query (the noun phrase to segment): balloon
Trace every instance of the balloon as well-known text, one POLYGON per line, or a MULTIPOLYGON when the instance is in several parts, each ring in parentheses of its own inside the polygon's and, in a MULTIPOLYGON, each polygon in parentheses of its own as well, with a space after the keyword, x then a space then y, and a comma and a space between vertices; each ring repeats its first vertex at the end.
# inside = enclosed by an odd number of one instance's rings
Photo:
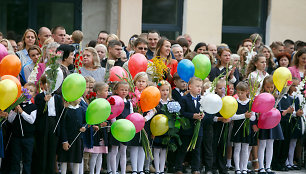
POLYGON ((264 113, 269 111, 274 107, 275 103, 275 99, 273 95, 269 93, 262 93, 257 96, 256 96, 252 105, 252 111, 255 112, 260 113, 264 113))
POLYGON ((164 134, 168 131, 169 127, 168 122, 168 117, 162 114, 157 114, 159 115, 154 116, 152 120, 151 119, 150 128, 152 135, 156 136, 160 136, 164 134))
POLYGON ((93 100, 89 105, 86 112, 86 120, 87 124, 94 125, 94 124, 98 124, 102 122, 106 121, 109 116, 111 112, 111 108, 110 104, 107 100, 102 98, 98 98, 98 99, 93 100))
POLYGON ((146 88, 142 91, 140 98, 140 106, 143 112, 146 112, 154 108, 159 104, 160 100, 161 97, 160 92, 157 87, 152 86, 150 86, 146 88))
POLYGON ((141 114, 137 113, 133 113, 129 115, 126 118, 126 119, 131 121, 134 125, 136 129, 136 133, 140 132, 144 127, 145 123, 145 119, 144 118, 141 114))
POLYGON ((275 108, 273 108, 269 111, 264 113, 261 113, 259 116, 258 123, 258 127, 261 129, 271 129, 277 126, 280 122, 281 118, 281 114, 279 110, 275 108))
POLYGON ((63 82, 62 87, 62 94, 65 100, 69 102, 74 101, 80 98, 84 93, 86 89, 86 82, 85 78, 81 75, 77 73, 73 73, 73 74, 68 75, 63 82))
POLYGON ((5 79, 5 80, 0 81, 0 109, 3 111, 11 105, 16 100, 18 92, 18 88, 15 82, 9 79, 5 79))
POLYGON ((112 82, 117 81, 123 81, 117 76, 120 76, 122 78, 127 78, 128 76, 128 75, 125 69, 119 66, 115 66, 111 68, 110 71, 110 79, 108 79, 112 82))
POLYGON ((136 131, 134 124, 129 120, 125 119, 119 119, 112 124, 111 128, 111 132, 114 138, 121 142, 127 142, 133 139, 135 135, 136 131))
POLYGON ((7 57, 8 53, 6 47, 0 43, 0 62, 6 55, 7 57))
POLYGON ((115 96, 112 96, 107 99, 109 102, 111 106, 111 115, 106 119, 109 120, 110 120, 117 117, 118 116, 123 112, 125 106, 124 101, 120 96, 119 96, 113 95, 115 96))
POLYGON ((220 96, 216 94, 215 94, 210 93, 202 97, 200 101, 201 105, 201 109, 203 109, 206 113, 210 114, 214 114, 220 111, 222 107, 222 100, 220 96))
POLYGON ((292 79, 292 75, 289 69, 285 67, 281 67, 277 68, 273 74, 273 82, 275 86, 278 90, 279 91, 281 92, 284 86, 287 85, 287 81, 291 81, 292 79))
MULTIPOLYGON (((56 69, 58 70, 57 74, 57 77, 55 87, 53 91, 52 92, 52 93, 58 89, 62 84, 64 79, 63 74, 63 72, 60 67, 56 69)), ((48 66, 45 70, 46 71, 50 69, 48 66)))
POLYGON ((238 104, 235 98, 231 96, 226 96, 222 98, 222 107, 220 111, 219 112, 223 117, 227 119, 231 117, 236 113, 238 108, 238 104))
POLYGON ((192 78, 194 75, 195 71, 195 67, 193 63, 189 60, 188 59, 185 59, 181 60, 178 64, 177 68, 177 72, 181 79, 188 83, 191 77, 192 78))
POLYGON ((21 70, 21 62, 19 58, 15 55, 7 55, 1 60, 0 65, 0 76, 7 75, 11 75, 15 77, 17 77, 21 70))
POLYGON ((5 75, 1 77, 2 80, 7 79, 9 79, 15 82, 17 86, 18 90, 17 98, 20 97, 21 93, 21 84, 19 80, 15 77, 11 75, 5 75))
POLYGON ((192 63, 193 63, 195 68, 195 73, 193 74, 197 77, 202 79, 203 80, 208 76, 211 70, 211 64, 210 60, 206 55, 202 54, 199 54, 193 58, 192 63))
POLYGON ((128 67, 129 71, 133 78, 134 78, 135 75, 140 72, 146 72, 148 63, 148 61, 144 55, 139 53, 135 53, 137 54, 132 55, 129 60, 128 63, 128 67))

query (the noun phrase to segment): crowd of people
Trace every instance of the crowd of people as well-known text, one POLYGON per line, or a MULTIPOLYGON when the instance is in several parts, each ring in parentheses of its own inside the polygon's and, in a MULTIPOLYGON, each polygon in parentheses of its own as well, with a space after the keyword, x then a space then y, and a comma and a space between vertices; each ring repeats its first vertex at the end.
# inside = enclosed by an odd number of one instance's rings
POLYGON ((158 30, 133 35, 126 44, 114 34, 102 31, 97 34, 97 39, 83 44, 83 31, 76 30, 69 36, 64 27, 58 26, 51 29, 42 26, 37 32, 31 29, 25 31, 21 41, 4 37, 0 32, 0 43, 6 47, 8 54, 17 55, 20 59, 22 68, 18 77, 23 87, 31 94, 32 99, 19 105, 9 113, 0 110, 0 116, 4 118, 1 124, 0 145, 1 173, 17 174, 22 171, 26 174, 44 174, 65 173, 71 170, 73 174, 99 174, 103 171, 114 174, 119 173, 145 174, 150 173, 162 174, 166 172, 180 174, 190 172, 197 174, 201 173, 226 174, 232 169, 237 174, 273 174, 278 171, 300 170, 303 166, 305 143, 305 93, 294 95, 299 90, 305 91, 305 86, 301 89, 297 88, 306 75, 306 43, 302 41, 274 41, 269 46, 263 44, 261 36, 255 33, 237 44, 237 50, 231 50, 226 43, 218 44, 201 42, 193 45, 191 35, 185 34, 173 40, 160 36, 158 30), (130 84, 124 81, 114 83, 109 81, 109 72, 112 66, 128 67, 129 59, 137 53, 144 55, 151 64, 153 59, 162 59, 167 68, 164 72, 163 80, 153 83, 152 72, 141 72, 135 75, 133 82, 139 93, 149 86, 155 86, 160 90, 161 98, 158 107, 143 114, 146 122, 145 127, 149 127, 150 121, 155 115, 163 113, 162 106, 172 101, 180 102, 180 115, 190 121, 190 129, 180 129, 178 134, 182 141, 175 151, 170 151, 160 138, 151 136, 150 129, 146 129, 152 146, 154 161, 150 160, 142 147, 140 132, 129 142, 120 142, 113 137, 109 128, 114 121, 125 118, 135 110, 129 96, 130 84), (288 68, 292 75, 292 85, 276 107, 281 113, 282 117, 280 123, 272 129, 258 129, 258 120, 259 114, 249 111, 250 91, 255 79, 259 85, 256 94, 271 93, 276 97, 279 93, 274 91, 273 74, 278 67, 288 68), (76 101, 68 102, 63 99, 61 86, 50 94, 46 92, 49 88, 45 73, 48 62, 57 51, 61 51, 60 69, 64 80, 70 73, 80 73, 86 79, 86 90, 82 97, 76 101), (107 98, 113 95, 121 96, 125 103, 124 110, 117 118, 95 125, 86 125, 85 114, 90 101, 87 96, 93 92, 99 98, 107 98), (210 114, 200 112, 200 99, 211 87, 219 97, 235 96, 238 103, 238 109, 232 118, 224 118, 220 113, 210 114), (177 73, 178 63, 184 59, 191 60, 199 54, 204 54, 210 59, 211 71, 205 80, 193 77, 186 83, 177 73), (196 120, 201 120, 201 125, 195 148, 190 152, 186 151, 192 138, 196 120), (249 132, 246 136, 240 128, 245 119, 250 119, 249 132), (38 71, 33 82, 32 78, 35 66, 38 71), (81 56, 81 65, 76 63, 81 56), (228 129, 224 129, 224 124, 228 125, 228 129), (225 78, 218 78, 223 74, 225 78), (63 115, 63 108, 67 108, 63 115))

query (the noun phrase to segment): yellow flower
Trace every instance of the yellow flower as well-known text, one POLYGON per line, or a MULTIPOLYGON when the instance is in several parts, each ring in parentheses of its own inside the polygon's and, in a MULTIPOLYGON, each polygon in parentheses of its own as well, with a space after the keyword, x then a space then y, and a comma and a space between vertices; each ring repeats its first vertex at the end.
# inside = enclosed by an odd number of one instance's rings
POLYGON ((167 67, 164 62, 166 62, 166 58, 162 58, 159 56, 155 57, 152 60, 153 63, 151 64, 149 64, 149 68, 152 68, 153 70, 153 74, 152 74, 155 80, 156 79, 157 81, 162 80, 163 80, 164 72, 168 71, 167 70, 167 67))

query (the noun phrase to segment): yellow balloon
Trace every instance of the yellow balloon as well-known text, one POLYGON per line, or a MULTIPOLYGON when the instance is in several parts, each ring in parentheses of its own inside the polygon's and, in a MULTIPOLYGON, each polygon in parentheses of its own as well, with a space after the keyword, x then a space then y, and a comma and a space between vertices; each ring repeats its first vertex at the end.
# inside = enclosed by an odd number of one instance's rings
POLYGON ((238 104, 235 98, 231 96, 226 96, 222 98, 222 107, 220 111, 219 112, 223 117, 227 119, 228 118, 232 117, 237 111, 238 107, 238 104))
POLYGON ((160 136, 164 134, 168 131, 169 127, 168 124, 168 120, 167 116, 166 116, 163 114, 159 114, 155 116, 154 117, 151 121, 150 126, 151 133, 155 136, 160 136))
POLYGON ((279 91, 281 92, 283 88, 283 87, 287 85, 287 81, 291 81, 292 79, 292 75, 289 69, 285 67, 280 67, 276 69, 273 75, 273 82, 275 86, 278 90, 279 91))
POLYGON ((0 81, 0 109, 3 111, 11 105, 16 100, 18 92, 18 89, 16 83, 14 81, 7 79, 0 81))

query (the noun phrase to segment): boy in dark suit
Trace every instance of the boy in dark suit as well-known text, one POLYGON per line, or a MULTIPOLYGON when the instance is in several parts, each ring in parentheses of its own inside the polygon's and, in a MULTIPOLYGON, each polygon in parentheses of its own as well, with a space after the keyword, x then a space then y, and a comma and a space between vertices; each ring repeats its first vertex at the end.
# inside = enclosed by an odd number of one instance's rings
MULTIPOLYGON (((176 169, 176 174, 182 174, 182 164, 184 160, 187 150, 188 147, 191 141, 194 131, 194 122, 197 120, 202 120, 204 116, 205 115, 200 113, 200 105, 199 101, 200 99, 199 95, 201 94, 202 83, 203 83, 201 79, 196 77, 192 77, 194 78, 191 78, 188 85, 190 93, 185 96, 183 96, 180 105, 181 103, 181 112, 182 116, 188 118, 190 122, 191 127, 189 129, 181 131, 180 133, 182 142, 182 146, 179 147, 177 153, 175 165, 176 169)), ((194 150, 192 150, 192 160, 191 165, 192 173, 195 174, 199 174, 200 172, 200 165, 201 161, 200 156, 200 150, 202 139, 203 134, 202 125, 201 125, 196 145, 194 150)))
POLYGON ((173 100, 180 102, 181 102, 181 99, 183 95, 184 97, 184 92, 185 92, 187 87, 187 83, 183 80, 181 79, 177 73, 176 72, 173 76, 173 80, 174 80, 175 87, 172 91, 172 96, 173 100))

